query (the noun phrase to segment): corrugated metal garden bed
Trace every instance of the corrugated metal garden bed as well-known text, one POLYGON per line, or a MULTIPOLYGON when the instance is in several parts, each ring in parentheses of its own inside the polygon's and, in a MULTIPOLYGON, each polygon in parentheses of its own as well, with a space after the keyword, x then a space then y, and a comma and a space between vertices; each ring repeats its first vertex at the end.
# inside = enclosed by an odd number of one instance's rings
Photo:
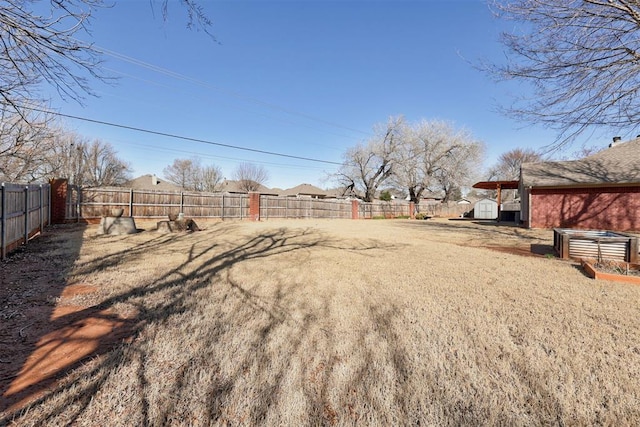
POLYGON ((614 260, 637 264, 638 262, 638 237, 623 233, 601 230, 580 230, 557 228, 554 231, 554 247, 560 258, 566 259, 571 258, 579 259, 590 258, 598 260, 614 260))

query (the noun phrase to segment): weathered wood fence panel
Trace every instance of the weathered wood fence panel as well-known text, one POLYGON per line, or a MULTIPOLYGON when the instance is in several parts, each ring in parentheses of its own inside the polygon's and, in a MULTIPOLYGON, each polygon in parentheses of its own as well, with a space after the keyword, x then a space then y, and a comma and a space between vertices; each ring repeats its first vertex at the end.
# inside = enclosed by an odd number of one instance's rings
POLYGON ((96 218, 109 214, 110 209, 119 208, 124 209, 124 216, 131 216, 141 218, 161 218, 166 217, 170 214, 177 214, 181 212, 188 217, 232 219, 233 218, 244 219, 248 214, 248 196, 244 194, 234 194, 187 192, 158 191, 122 188, 84 188, 72 187, 67 200, 68 219, 87 219, 96 218))
POLYGON ((4 259, 9 252, 22 244, 26 244, 31 237, 44 229, 50 222, 50 202, 51 192, 49 184, 39 184, 25 185, 6 183, 2 183, 0 193, 0 256, 4 259))
POLYGON ((352 217, 351 208, 351 201, 330 199, 332 200, 316 199, 308 197, 301 197, 261 196, 260 205, 260 217, 264 219, 275 218, 288 218, 292 219, 301 218, 341 218, 348 219, 352 217))
POLYGON ((359 202, 359 219, 385 218, 410 217, 410 203, 407 201, 400 201, 394 200, 392 201, 359 202))
MULTIPOLYGON (((184 192, 145 190, 113 187, 109 188, 81 188, 70 186, 67 196, 67 220, 98 218, 109 213, 110 209, 119 208, 124 209, 124 215, 142 218, 161 218, 182 212, 187 217, 198 218, 243 219, 249 216, 249 196, 244 194, 184 192)), ((260 200, 260 218, 340 218, 347 219, 354 218, 352 200, 328 199, 317 199, 309 197, 294 197, 261 195, 260 200)), ((404 200, 358 202, 357 219, 410 217, 412 212, 409 202, 404 200)), ((465 206, 449 206, 445 204, 419 206, 419 211, 426 211, 431 215, 458 216, 465 211, 465 206)))

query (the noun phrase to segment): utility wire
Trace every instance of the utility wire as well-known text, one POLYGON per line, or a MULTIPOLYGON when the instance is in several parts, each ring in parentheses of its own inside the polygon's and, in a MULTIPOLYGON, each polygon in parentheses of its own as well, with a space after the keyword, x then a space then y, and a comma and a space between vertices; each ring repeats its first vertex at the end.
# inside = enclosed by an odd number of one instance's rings
POLYGON ((341 163, 337 162, 307 157, 293 155, 263 150, 216 142, 196 138, 188 137, 162 132, 114 123, 67 114, 33 107, 21 106, 21 108, 39 112, 97 124, 135 131, 155 135, 188 141, 229 148, 239 150, 257 153, 287 158, 314 162, 326 164, 341 165, 341 163))
POLYGON ((235 162, 249 162, 272 166, 276 166, 280 168, 297 169, 303 169, 307 170, 309 169, 324 170, 324 167, 320 166, 314 166, 298 164, 292 164, 278 163, 256 160, 251 160, 240 158, 220 156, 219 155, 207 154, 201 152, 197 152, 164 147, 159 147, 148 144, 143 144, 126 140, 115 139, 110 137, 109 142, 118 142, 129 146, 136 147, 151 148, 157 151, 180 153, 188 154, 198 156, 201 158, 205 158, 229 160, 235 162))
POLYGON ((278 105, 247 96, 237 92, 212 85, 208 83, 161 67, 99 46, 94 46, 95 49, 104 54, 129 63, 181 80, 195 84, 247 101, 289 114, 328 125, 364 135, 370 135, 370 133, 316 117, 297 111, 291 110, 278 105))

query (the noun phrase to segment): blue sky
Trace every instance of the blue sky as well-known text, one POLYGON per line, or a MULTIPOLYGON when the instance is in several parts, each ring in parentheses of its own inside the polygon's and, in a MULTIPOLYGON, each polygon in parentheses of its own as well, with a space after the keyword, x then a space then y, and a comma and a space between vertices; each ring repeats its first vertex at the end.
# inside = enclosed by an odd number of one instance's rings
MULTIPOLYGON (((497 38, 503 22, 496 21, 483 0, 367 1, 201 1, 214 26, 210 29, 218 43, 202 32, 187 30, 185 12, 176 2, 169 2, 169 20, 162 20, 159 1, 133 0, 116 2, 114 7, 96 11, 90 40, 105 51, 104 70, 119 79, 113 84, 93 83, 97 98, 88 97, 83 105, 54 98, 50 106, 62 113, 204 140, 338 163, 346 149, 371 137, 373 125, 385 122, 389 116, 404 115, 408 120, 439 119, 451 121, 457 127, 466 129, 487 145, 486 159, 479 169, 490 167, 501 153, 517 147, 539 148, 554 141, 553 132, 519 123, 496 112, 497 105, 510 103, 511 96, 527 89, 514 83, 496 83, 471 65, 482 60, 504 61, 504 54, 497 38)), ((326 175, 336 169, 335 165, 284 158, 162 137, 68 119, 65 124, 88 138, 111 142, 121 157, 132 164, 135 176, 152 173, 162 176, 162 170, 176 158, 199 157, 203 164, 217 164, 229 179, 238 162, 262 163, 272 175, 267 186, 286 188, 305 182, 327 188, 326 175)))

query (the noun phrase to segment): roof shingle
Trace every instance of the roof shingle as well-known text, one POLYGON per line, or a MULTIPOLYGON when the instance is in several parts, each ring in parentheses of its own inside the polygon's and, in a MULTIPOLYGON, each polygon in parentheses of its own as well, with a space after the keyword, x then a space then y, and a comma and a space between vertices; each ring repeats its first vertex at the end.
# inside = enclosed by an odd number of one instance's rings
POLYGON ((586 185, 626 184, 640 184, 640 137, 626 142, 618 144, 592 155, 579 160, 550 162, 524 163, 521 168, 522 182, 525 187, 552 187, 586 185))

